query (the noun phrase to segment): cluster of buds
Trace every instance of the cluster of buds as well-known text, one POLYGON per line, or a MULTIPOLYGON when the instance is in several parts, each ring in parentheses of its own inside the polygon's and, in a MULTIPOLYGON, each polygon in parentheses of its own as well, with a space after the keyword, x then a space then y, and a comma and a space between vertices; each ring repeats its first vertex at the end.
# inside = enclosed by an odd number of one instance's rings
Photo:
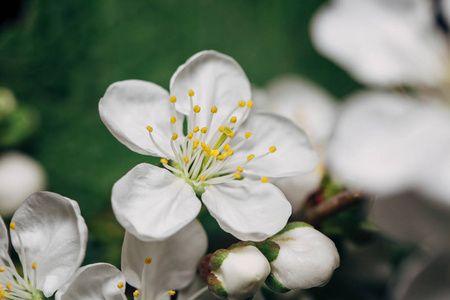
POLYGON ((297 289, 304 289, 325 285, 331 277, 335 269, 339 266, 340 260, 336 247, 330 239, 306 223, 300 222, 294 222, 289 224, 277 234, 262 242, 239 242, 226 249, 217 250, 210 258, 207 279, 209 290, 217 296, 224 299, 245 299, 250 298, 259 290, 263 283, 276 292, 283 293, 297 289))

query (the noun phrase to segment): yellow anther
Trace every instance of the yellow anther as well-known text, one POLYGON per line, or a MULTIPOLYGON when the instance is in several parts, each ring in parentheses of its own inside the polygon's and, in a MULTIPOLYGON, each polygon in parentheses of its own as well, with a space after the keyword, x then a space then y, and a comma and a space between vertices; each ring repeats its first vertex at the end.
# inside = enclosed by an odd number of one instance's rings
POLYGON ((16 228, 16 226, 14 222, 11 222, 10 224, 10 228, 13 230, 17 229, 16 228))
POLYGON ((268 182, 268 178, 266 177, 262 177, 261 180, 262 183, 267 183, 268 182))
POLYGON ((160 162, 163 164, 168 164, 168 160, 164 158, 161 158, 160 162))
POLYGON ((133 292, 133 296, 136 297, 140 296, 139 295, 139 291, 137 290, 136 290, 133 292))
POLYGON ((176 123, 176 117, 172 116, 170 119, 171 123, 174 124, 176 123))
POLYGON ((242 100, 238 103, 239 107, 244 107, 246 103, 246 102, 242 100))
POLYGON ((191 131, 187 136, 187 137, 189 140, 193 138, 193 134, 191 131))
POLYGON ((117 285, 118 288, 120 289, 124 287, 124 283, 123 282, 119 282, 117 285))
POLYGON ((34 263, 33 261, 32 268, 34 270, 36 270, 37 264, 36 260, 34 263))
POLYGON ((204 150, 206 146, 206 143, 205 142, 201 142, 201 148, 204 150))
POLYGON ((189 159, 186 155, 183 159, 187 165, 189 163, 189 159))
POLYGON ((236 123, 237 121, 237 117, 233 116, 232 118, 231 116, 230 123, 236 123))
POLYGON ((250 154, 247 158, 247 162, 248 161, 252 160, 255 156, 254 154, 250 154))
POLYGON ((146 257, 145 260, 145 264, 150 264, 152 262, 152 258, 150 257, 146 257))
POLYGON ((190 97, 194 96, 194 92, 191 88, 191 90, 189 90, 188 94, 190 97))
POLYGON ((230 150, 230 145, 229 144, 225 144, 224 147, 224 151, 227 152, 230 150))
POLYGON ((246 132, 245 135, 246 140, 247 139, 252 136, 252 133, 250 132, 246 132))
POLYGON ((253 106, 253 100, 252 102, 251 100, 247 102, 247 106, 248 108, 252 108, 253 106))
POLYGON ((217 158, 218 160, 222 161, 226 158, 226 154, 220 154, 222 155, 218 155, 217 158))
POLYGON ((197 177, 199 178, 197 179, 201 180, 205 180, 205 176, 203 175, 201 175, 197 177))
POLYGON ((193 109, 194 114, 195 113, 199 113, 201 110, 200 106, 196 105, 195 105, 193 109))
POLYGON ((5 267, 1 266, 0 267, 0 272, 4 272, 5 271, 5 267))
POLYGON ((216 106, 213 106, 211 109, 211 113, 213 113, 213 114, 217 113, 218 110, 216 106))
POLYGON ((10 282, 6 284, 6 288, 9 290, 11 290, 13 286, 12 283, 11 284, 10 282))
POLYGON ((219 151, 216 149, 214 150, 212 150, 211 153, 212 156, 217 157, 219 155, 219 151))
POLYGON ((150 132, 154 131, 152 130, 154 129, 150 126, 147 126, 146 129, 150 132))
POLYGON ((174 140, 176 140, 178 138, 178 134, 177 133, 173 133, 172 138, 174 140))
POLYGON ((203 127, 201 130, 201 131, 204 135, 207 131, 207 127, 203 127))
POLYGON ((176 103, 177 98, 175 97, 177 96, 171 96, 170 99, 171 104, 172 103, 176 103))
POLYGON ((231 150, 227 152, 227 156, 232 156, 234 154, 234 150, 231 150))
POLYGON ((197 133, 199 131, 199 127, 197 125, 193 130, 194 133, 197 133))
POLYGON ((220 126, 218 130, 219 132, 223 132, 224 130, 224 126, 220 126))
POLYGON ((171 289, 168 293, 168 295, 172 296, 175 295, 176 292, 172 290, 171 289))
POLYGON ((245 170, 241 167, 239 167, 235 170, 238 172, 242 172, 241 173, 245 170))
POLYGON ((278 149, 274 146, 271 146, 269 149, 270 152, 273 153, 278 149))
POLYGON ((234 173, 233 175, 236 179, 240 179, 241 178, 241 174, 239 173, 234 173))
POLYGON ((234 132, 232 132, 226 136, 230 137, 228 138, 233 138, 234 136, 234 132))
POLYGON ((197 138, 195 141, 194 139, 192 150, 196 150, 198 146, 199 142, 199 141, 197 138))
POLYGON ((204 151, 209 152, 210 152, 210 146, 207 144, 205 144, 204 151))

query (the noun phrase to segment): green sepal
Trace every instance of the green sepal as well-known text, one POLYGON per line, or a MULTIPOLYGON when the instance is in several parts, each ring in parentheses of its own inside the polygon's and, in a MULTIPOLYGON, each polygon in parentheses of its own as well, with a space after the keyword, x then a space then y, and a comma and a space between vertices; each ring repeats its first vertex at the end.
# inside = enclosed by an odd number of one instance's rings
POLYGON ((313 226, 307 223, 303 222, 292 222, 290 223, 289 223, 280 231, 269 239, 270 240, 286 232, 294 229, 299 228, 305 227, 314 228, 313 226))
POLYGON ((209 272, 207 279, 208 287, 209 291, 210 291, 218 297, 224 299, 228 299, 228 294, 223 284, 220 280, 218 280, 216 276, 211 272, 210 274, 209 272))
POLYGON ((290 289, 289 289, 284 286, 271 274, 266 278, 265 283, 269 288, 276 292, 281 293, 285 293, 290 291, 290 289))
POLYGON ((229 250, 225 249, 220 249, 216 251, 215 251, 210 260, 209 265, 209 270, 212 271, 217 271, 221 266, 223 262, 228 256, 230 252, 229 250))
POLYGON ((256 247, 255 243, 254 242, 246 241, 240 241, 242 242, 235 243, 230 246, 226 249, 231 250, 241 247, 252 246, 256 247))
POLYGON ((278 256, 280 250, 280 246, 275 242, 268 240, 260 243, 256 243, 257 248, 260 250, 267 259, 270 262, 274 261, 278 256))

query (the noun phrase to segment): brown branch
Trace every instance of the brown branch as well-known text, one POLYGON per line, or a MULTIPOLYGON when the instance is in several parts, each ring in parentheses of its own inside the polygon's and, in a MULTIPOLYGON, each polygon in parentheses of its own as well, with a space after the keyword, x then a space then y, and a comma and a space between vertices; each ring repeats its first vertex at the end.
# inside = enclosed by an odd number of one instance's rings
POLYGON ((306 222, 314 226, 320 224, 323 220, 340 212, 351 206, 352 206, 360 202, 364 197, 363 193, 359 191, 346 191, 339 194, 323 202, 307 211, 305 217, 305 222, 306 222))

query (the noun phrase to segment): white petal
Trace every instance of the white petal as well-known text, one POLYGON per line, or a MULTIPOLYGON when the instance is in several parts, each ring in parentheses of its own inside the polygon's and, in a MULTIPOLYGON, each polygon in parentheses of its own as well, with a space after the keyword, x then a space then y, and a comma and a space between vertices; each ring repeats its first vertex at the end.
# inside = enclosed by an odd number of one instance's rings
POLYGON ((143 163, 136 166, 118 181, 114 184, 112 192, 112 206, 117 219, 122 226, 132 234, 145 241, 158 240, 166 238, 178 231, 192 221, 197 215, 201 207, 201 203, 197 198, 191 186, 165 169, 148 164, 143 163))
POLYGON ((242 180, 214 186, 208 186, 202 196, 202 200, 211 214, 216 219, 223 230, 232 234, 236 237, 241 240, 261 241, 275 234, 284 227, 291 213, 291 206, 280 190, 270 183, 262 183, 258 181, 242 180))
POLYGON ((207 239, 205 231, 198 221, 194 221, 169 238, 162 241, 148 242, 141 241, 128 232, 126 233, 122 250, 122 270, 129 283, 140 290, 143 299, 154 299, 170 290, 175 290, 180 289, 188 285, 195 277, 197 263, 203 256, 207 247, 207 239), (144 262, 148 256, 152 259, 150 264, 146 265, 144 262))
MULTIPOLYGON (((193 97, 194 105, 199 105, 202 109, 197 118, 197 122, 200 127, 206 126, 211 113, 211 107, 216 106, 218 110, 214 117, 210 130, 215 131, 224 123, 224 118, 234 109, 238 106, 239 101, 243 100, 246 101, 251 100, 251 91, 249 82, 243 70, 234 59, 226 55, 211 50, 200 52, 188 59, 186 63, 180 66, 171 78, 170 87, 170 94, 177 96, 177 109, 184 114, 189 115, 190 111, 190 103, 188 91, 192 89, 195 94, 193 97)), ((244 120, 244 116, 245 108, 239 108, 235 115, 239 122, 244 120)))
POLYGON ((346 0, 335 0, 328 3, 322 7, 314 18, 312 24, 312 35, 314 43, 321 53, 329 57, 346 69, 358 79, 367 84, 384 85, 415 84, 424 84, 435 85, 440 83, 444 78, 447 67, 447 44, 434 22, 434 16, 431 2, 419 0, 412 1, 346 0))
POLYGON ((82 267, 78 270, 70 281, 65 284, 63 288, 59 289, 55 296, 55 300, 71 300, 75 299, 92 300, 104 299, 111 300, 124 300, 124 288, 119 290, 118 285, 121 282, 125 284, 125 278, 119 270, 112 265, 104 263, 97 263, 82 267))
POLYGON ((272 80, 267 86, 265 94, 263 97, 261 92, 254 94, 253 98, 258 105, 257 110, 261 111, 277 113, 289 119, 305 131, 313 144, 325 144, 328 140, 332 132, 337 115, 337 106, 334 99, 323 89, 306 79, 299 76, 289 75, 285 75, 272 80), (263 102, 265 106, 259 106, 259 102, 263 102), (263 101, 259 101, 258 95, 263 101), (264 96, 268 99, 264 100, 264 96))
POLYGON ((305 133, 291 121, 284 117, 268 113, 256 113, 251 115, 239 130, 240 135, 250 132, 253 134, 245 143, 242 147, 235 151, 234 155, 229 158, 229 163, 241 161, 245 162, 250 154, 257 156, 244 167, 244 174, 248 174, 267 177, 286 177, 304 174, 313 170, 317 165, 319 161, 318 153, 312 147, 305 133), (268 153, 271 146, 275 146, 278 150, 264 157, 259 159, 258 156, 268 153))
POLYGON ((328 162, 333 173, 347 185, 358 187, 374 193, 389 194, 411 188, 415 185, 430 157, 426 154, 429 150, 427 139, 437 133, 429 130, 431 116, 423 116, 426 106, 405 97, 388 93, 366 92, 357 94, 350 99, 342 112, 328 150, 328 162))
POLYGON ((0 266, 11 266, 11 261, 9 257, 9 241, 8 232, 6 228, 5 224, 3 220, 0 215, 0 266))
POLYGON ((172 116, 168 92, 159 86, 150 82, 135 80, 125 80, 127 81, 116 82, 109 86, 104 96, 99 103, 99 107, 100 117, 111 133, 122 143, 132 150, 138 153, 156 156, 164 156, 151 141, 147 127, 150 126, 154 129, 152 134, 160 147, 167 152, 172 153, 170 149, 170 139, 172 135, 170 124, 170 117, 172 116))
POLYGON ((36 161, 32 158, 18 152, 8 152, 0 156, 0 215, 9 216, 13 214, 16 209, 20 206, 27 197, 33 193, 44 189, 46 182, 46 176, 43 167, 36 161))
POLYGON ((340 259, 336 248, 333 242, 327 237, 320 232, 310 227, 303 227, 290 230, 274 237, 271 240, 275 242, 281 247, 278 256, 271 264, 273 275, 281 284, 289 289, 305 289, 326 284, 332 275, 334 270, 339 266, 340 259))
POLYGON ((11 232, 12 243, 17 253, 21 253, 17 233, 22 239, 25 251, 25 257, 21 257, 22 264, 27 263, 23 267, 28 269, 28 274, 32 274, 32 263, 37 261, 37 288, 42 291, 46 297, 50 296, 67 280, 74 274, 84 258, 87 241, 87 227, 81 215, 78 204, 74 201, 54 193, 46 192, 37 192, 27 198, 22 206, 17 210, 12 219, 16 226, 15 230, 11 232))

